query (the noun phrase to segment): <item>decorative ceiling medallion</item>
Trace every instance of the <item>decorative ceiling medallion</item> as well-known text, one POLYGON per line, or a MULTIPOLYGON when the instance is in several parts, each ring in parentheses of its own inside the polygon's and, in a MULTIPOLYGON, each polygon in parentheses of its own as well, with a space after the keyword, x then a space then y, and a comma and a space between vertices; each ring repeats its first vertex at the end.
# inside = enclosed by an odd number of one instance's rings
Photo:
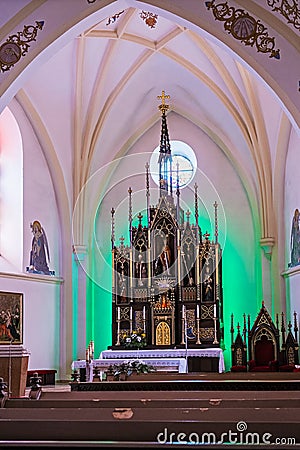
POLYGON ((0 71, 4 72, 9 70, 20 60, 21 56, 25 56, 28 51, 30 47, 29 42, 36 41, 38 30, 42 30, 45 21, 36 21, 34 26, 32 25, 28 26, 24 26, 24 30, 8 37, 8 38, 0 47, 0 71))
POLYGON ((157 24, 158 15, 150 12, 142 11, 140 14, 140 16, 150 28, 155 28, 156 22, 157 24))
POLYGON ((243 15, 245 16, 238 17, 232 21, 231 32, 233 36, 237 39, 243 40, 244 39, 249 39, 255 35, 256 29, 256 23, 255 19, 247 14, 243 15))
POLYGON ((115 22, 120 16, 120 15, 124 13, 124 10, 121 11, 117 13, 112 16, 108 17, 106 24, 107 26, 110 25, 110 24, 115 22))
POLYGON ((235 38, 247 45, 253 46, 256 45, 257 52, 270 53, 269 57, 273 57, 280 60, 280 49, 274 50, 275 44, 275 38, 268 35, 267 28, 258 20, 251 16, 247 12, 242 9, 238 9, 228 6, 228 2, 220 3, 216 5, 214 0, 210 1, 206 1, 205 4, 208 10, 212 9, 215 20, 223 21, 225 30, 235 38))
POLYGON ((300 30, 300 14, 299 1, 297 0, 267 0, 267 4, 271 7, 273 11, 278 12, 286 18, 288 23, 292 24, 296 29, 300 30))
POLYGON ((17 44, 13 42, 6 42, 0 46, 0 62, 8 66, 14 65, 21 57, 21 51, 22 53, 21 47, 17 44))

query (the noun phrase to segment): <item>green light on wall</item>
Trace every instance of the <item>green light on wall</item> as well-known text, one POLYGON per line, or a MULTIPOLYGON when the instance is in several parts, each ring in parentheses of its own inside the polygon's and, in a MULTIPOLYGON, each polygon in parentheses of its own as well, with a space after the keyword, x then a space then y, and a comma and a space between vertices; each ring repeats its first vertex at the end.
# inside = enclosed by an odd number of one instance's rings
MULTIPOLYGON (((238 322, 243 328, 243 313, 250 314, 252 322, 257 315, 258 293, 261 293, 261 282, 257 282, 259 270, 260 252, 260 248, 256 248, 252 256, 247 258, 242 250, 244 236, 232 236, 228 235, 223 249, 223 255, 222 263, 223 307, 224 333, 224 343, 225 345, 224 354, 226 370, 229 370, 231 365, 231 335, 230 331, 231 323, 231 314, 234 313, 234 318, 235 330, 238 322)), ((112 344, 112 294, 111 289, 103 288, 97 280, 106 280, 105 286, 112 286, 111 254, 110 245, 108 245, 103 255, 103 260, 102 264, 98 264, 96 254, 94 250, 89 253, 90 260, 94 267, 94 271, 97 272, 97 277, 88 279, 87 288, 87 294, 88 298, 93 298, 93 302, 88 303, 88 308, 93 308, 93 311, 87 311, 87 317, 92 318, 93 324, 95 347, 95 355, 98 356, 100 352, 112 344)), ((201 222, 202 230, 207 229, 211 232, 210 238, 214 238, 211 223, 208 219, 201 222)), ((222 241, 222 235, 219 240, 222 241)))

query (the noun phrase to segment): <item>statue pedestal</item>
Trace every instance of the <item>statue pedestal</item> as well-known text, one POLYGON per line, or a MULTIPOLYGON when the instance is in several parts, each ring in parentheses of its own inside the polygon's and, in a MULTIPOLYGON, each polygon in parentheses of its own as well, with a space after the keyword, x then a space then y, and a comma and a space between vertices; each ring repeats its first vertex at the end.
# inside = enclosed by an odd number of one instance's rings
MULTIPOLYGON (((299 303, 298 296, 299 298, 300 280, 300 264, 298 265, 290 268, 282 272, 281 274, 285 279, 286 287, 286 291, 289 295, 290 303, 289 309, 291 312, 291 317, 293 311, 299 311, 299 303)), ((284 309, 283 312, 285 312, 284 309)))
POLYGON ((25 395, 26 382, 27 376, 28 365, 29 357, 29 352, 20 345, 10 344, 12 345, 0 345, 0 378, 1 376, 6 384, 7 384, 9 396, 14 397, 20 397, 25 395))

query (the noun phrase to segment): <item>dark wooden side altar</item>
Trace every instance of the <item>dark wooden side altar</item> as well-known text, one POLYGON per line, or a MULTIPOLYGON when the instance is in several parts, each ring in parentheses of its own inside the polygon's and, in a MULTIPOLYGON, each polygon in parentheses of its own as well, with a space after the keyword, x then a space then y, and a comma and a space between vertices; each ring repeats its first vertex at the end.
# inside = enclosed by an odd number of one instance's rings
POLYGON ((165 102, 166 97, 163 91, 160 97, 161 125, 160 148, 158 162, 159 184, 158 203, 154 206, 150 206, 149 163, 145 168, 146 187, 145 192, 146 201, 144 217, 140 212, 137 217, 138 223, 133 222, 132 188, 128 188, 129 230, 129 245, 122 236, 118 245, 115 241, 115 210, 112 208, 112 265, 113 269, 112 304, 112 349, 128 348, 125 339, 134 333, 144 334, 148 348, 188 348, 223 347, 222 257, 222 250, 218 241, 218 229, 217 202, 214 203, 214 222, 213 226, 214 240, 207 232, 203 235, 199 223, 198 198, 198 187, 194 184, 194 211, 184 211, 180 204, 179 166, 174 170, 166 116, 169 106, 165 102))

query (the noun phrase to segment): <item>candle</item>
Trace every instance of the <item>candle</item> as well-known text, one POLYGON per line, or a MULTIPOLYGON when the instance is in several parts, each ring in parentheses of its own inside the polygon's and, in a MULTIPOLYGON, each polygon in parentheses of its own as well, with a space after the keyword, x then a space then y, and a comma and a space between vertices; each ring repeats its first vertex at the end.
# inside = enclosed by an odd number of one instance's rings
POLYGON ((120 307, 118 307, 117 310, 117 320, 120 320, 120 307))
POLYGON ((130 321, 132 321, 132 305, 130 308, 130 321))
POLYGON ((183 305, 182 308, 182 316, 185 320, 185 305, 183 305))
POLYGON ((146 315, 145 306, 143 306, 143 320, 147 319, 146 318, 146 315))
POLYGON ((199 319, 199 304, 197 304, 197 319, 199 319))
POLYGON ((216 304, 214 304, 214 318, 216 318, 216 304))

